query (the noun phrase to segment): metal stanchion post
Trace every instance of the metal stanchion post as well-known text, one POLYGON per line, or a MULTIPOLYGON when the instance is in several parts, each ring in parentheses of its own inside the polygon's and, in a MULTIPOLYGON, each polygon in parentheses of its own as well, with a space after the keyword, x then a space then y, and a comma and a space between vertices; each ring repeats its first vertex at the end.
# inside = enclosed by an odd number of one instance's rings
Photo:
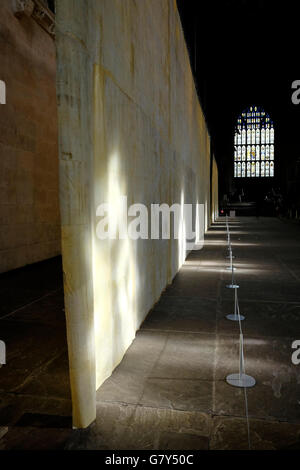
POLYGON ((240 328, 239 356, 239 373, 229 374, 226 378, 227 383, 233 386, 241 388, 251 388, 256 384, 256 380, 251 376, 250 376, 245 373, 244 354, 244 342, 242 330, 240 320, 241 322, 241 316, 240 316, 238 299, 236 296, 236 304, 238 317, 240 328))
POLYGON ((226 269, 230 271, 235 270, 235 268, 233 266, 233 258, 231 244, 230 247, 229 252, 230 266, 226 268, 226 269))
POLYGON ((238 315, 237 295, 237 288, 235 288, 234 303, 234 314, 228 314, 226 317, 228 320, 233 321, 241 321, 245 320, 245 317, 242 315, 238 315))
POLYGON ((256 381, 253 377, 246 374, 245 373, 244 361, 243 344, 244 344, 243 339, 243 335, 241 332, 240 337, 240 343, 239 366, 239 373, 231 374, 226 377, 226 379, 227 383, 233 386, 241 388, 249 388, 253 387, 256 383, 256 381))
POLYGON ((239 288, 239 285, 235 283, 234 278, 234 268, 232 263, 231 276, 231 284, 227 285, 226 284, 226 288, 235 289, 239 288))

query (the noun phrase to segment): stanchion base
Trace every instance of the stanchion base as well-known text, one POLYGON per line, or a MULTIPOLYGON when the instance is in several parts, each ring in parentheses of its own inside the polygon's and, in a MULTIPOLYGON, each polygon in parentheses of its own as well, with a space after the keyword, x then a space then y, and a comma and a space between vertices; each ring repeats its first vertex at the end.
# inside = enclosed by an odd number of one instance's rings
MULTIPOLYGON (((239 319, 238 315, 232 314, 230 314, 226 316, 226 320, 227 319, 231 321, 239 321, 239 319)), ((245 320, 245 317, 242 315, 240 315, 240 319, 241 321, 245 320)))
POLYGON ((239 288, 239 285, 235 284, 229 284, 231 285, 226 285, 226 288, 232 289, 236 289, 239 288))
POLYGON ((226 377, 226 382, 231 385, 235 387, 244 388, 249 388, 253 387, 256 383, 256 380, 252 377, 243 373, 240 377, 240 374, 238 373, 234 374, 231 374, 226 377))

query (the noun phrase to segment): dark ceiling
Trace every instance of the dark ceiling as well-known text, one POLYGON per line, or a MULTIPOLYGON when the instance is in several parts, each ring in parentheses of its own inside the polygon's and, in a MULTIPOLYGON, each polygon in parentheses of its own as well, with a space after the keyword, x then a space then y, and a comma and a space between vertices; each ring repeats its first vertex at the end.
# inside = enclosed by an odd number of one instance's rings
POLYGON ((271 116, 275 123, 276 157, 282 171, 292 161, 300 157, 299 144, 299 128, 300 106, 293 105, 291 99, 292 92, 291 83, 298 78, 300 46, 298 35, 300 18, 298 1, 275 2, 264 0, 224 0, 220 1, 184 0, 177 0, 178 7, 189 52, 191 64, 199 96, 206 118, 219 168, 224 178, 228 179, 228 173, 232 174, 233 132, 236 118, 246 107, 252 104, 262 106, 271 116))

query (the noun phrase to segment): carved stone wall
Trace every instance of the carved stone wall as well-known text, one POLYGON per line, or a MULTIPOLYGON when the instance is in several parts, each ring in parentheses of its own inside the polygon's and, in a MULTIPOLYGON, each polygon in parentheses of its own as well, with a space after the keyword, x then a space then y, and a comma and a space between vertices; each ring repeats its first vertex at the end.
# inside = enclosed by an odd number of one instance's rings
POLYGON ((47 1, 37 0, 14 0, 14 11, 16 17, 21 18, 24 16, 31 17, 47 32, 53 37, 55 33, 55 17, 52 11, 48 7, 47 1))
POLYGON ((55 42, 36 22, 31 15, 17 18, 15 14, 15 2, 11 0, 0 0, 0 79, 6 84, 6 104, 0 106, 0 272, 6 271, 58 255, 60 251, 60 226, 58 196, 58 164, 56 87, 56 71, 55 42))

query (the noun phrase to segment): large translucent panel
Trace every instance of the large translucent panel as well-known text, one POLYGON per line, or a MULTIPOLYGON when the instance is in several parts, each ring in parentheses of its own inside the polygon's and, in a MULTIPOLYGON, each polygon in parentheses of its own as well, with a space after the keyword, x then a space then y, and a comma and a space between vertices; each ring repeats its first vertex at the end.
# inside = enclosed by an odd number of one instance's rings
POLYGON ((274 144, 274 130, 273 126, 270 130, 270 143, 273 144, 274 144))
POLYGON ((252 161, 256 159, 256 149, 254 145, 253 145, 251 149, 251 159, 252 161))
POLYGON ((266 145, 266 160, 269 160, 270 158, 270 146, 268 145, 266 145))
POLYGON ((269 126, 266 130, 266 144, 269 144, 270 140, 270 131, 269 126))
POLYGON ((265 175, 265 162, 261 162, 261 176, 264 177, 265 175))
POLYGON ((265 128, 262 128, 261 131, 261 144, 265 144, 265 128))
POLYGON ((270 162, 270 177, 274 177, 274 162, 270 162))
POLYGON ((260 163, 258 162, 256 162, 256 177, 259 177, 260 173, 260 163))
POLYGON ((241 159, 241 146, 238 146, 238 161, 242 160, 241 159))
POLYGON ((255 166, 255 162, 251 162, 251 177, 255 177, 255 172, 256 168, 255 166))
POLYGON ((268 177, 269 177, 270 173, 270 163, 267 161, 265 165, 265 176, 268 177))
POLYGON ((261 160, 265 160, 265 147, 263 144, 261 147, 261 160))
POLYGON ((274 160, 274 145, 270 145, 270 160, 274 160))
POLYGON ((251 175, 251 165, 250 167, 251 163, 249 162, 247 162, 247 177, 250 177, 251 175))
POLYGON ((234 166, 234 177, 237 177, 237 164, 235 161, 234 166))

